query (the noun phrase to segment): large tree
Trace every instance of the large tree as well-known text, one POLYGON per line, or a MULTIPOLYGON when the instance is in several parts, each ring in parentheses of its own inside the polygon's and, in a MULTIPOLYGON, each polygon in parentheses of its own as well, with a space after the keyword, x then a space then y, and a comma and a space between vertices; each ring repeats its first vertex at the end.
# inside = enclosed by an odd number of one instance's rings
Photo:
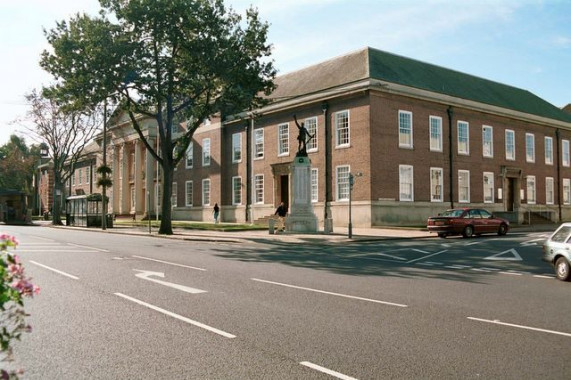
POLYGON ((34 136, 48 146, 48 153, 53 165, 54 186, 52 208, 52 224, 61 225, 61 212, 62 206, 61 201, 65 184, 73 173, 75 164, 82 156, 86 145, 91 142, 98 132, 102 122, 101 113, 96 110, 87 111, 70 108, 60 104, 55 100, 35 90, 25 96, 30 106, 28 114, 29 129, 34 136))
POLYGON ((39 150, 38 146, 27 147, 24 139, 16 135, 10 135, 10 141, 0 147, 0 189, 15 189, 30 194, 32 193, 32 183, 34 167, 38 161, 39 155, 39 150))
POLYGON ((272 89, 275 70, 270 57, 271 47, 267 42, 268 24, 259 20, 256 9, 247 10, 245 19, 224 5, 223 0, 100 0, 102 11, 99 16, 77 15, 68 21, 61 22, 46 34, 53 50, 42 53, 41 66, 56 77, 57 83, 52 90, 58 97, 81 107, 111 99, 128 113, 134 128, 150 153, 163 168, 162 215, 159 234, 172 234, 171 199, 174 168, 182 158, 195 131, 206 118, 216 114, 223 116, 260 105, 272 89), (159 139, 159 152, 143 135, 140 116, 156 120, 159 139), (186 128, 181 137, 173 138, 171 124, 186 120, 186 128))

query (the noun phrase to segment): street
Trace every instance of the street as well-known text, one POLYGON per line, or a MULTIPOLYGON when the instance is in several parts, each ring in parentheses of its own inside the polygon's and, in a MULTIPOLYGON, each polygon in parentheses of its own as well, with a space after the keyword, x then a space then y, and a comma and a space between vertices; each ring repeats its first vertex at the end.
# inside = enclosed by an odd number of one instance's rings
POLYGON ((15 252, 22 258, 28 274, 41 289, 41 293, 25 302, 33 332, 23 336, 15 351, 16 365, 25 369, 25 379, 125 379, 148 378, 175 379, 400 379, 420 378, 567 379, 571 366, 567 358, 571 352, 571 306, 569 300, 571 284, 555 280, 551 266, 540 261, 542 243, 547 233, 520 233, 472 238, 418 239, 356 242, 349 244, 276 244, 195 242, 55 228, 2 226, 4 231, 17 237, 20 244, 15 252))

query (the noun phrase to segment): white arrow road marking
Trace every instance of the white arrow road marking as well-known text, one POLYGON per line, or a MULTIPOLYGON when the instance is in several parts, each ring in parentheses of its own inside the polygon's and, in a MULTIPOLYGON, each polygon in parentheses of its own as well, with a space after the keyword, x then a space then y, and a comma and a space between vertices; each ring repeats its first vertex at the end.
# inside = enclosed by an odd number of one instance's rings
POLYGON ((522 261, 522 258, 514 248, 507 250, 502 252, 485 258, 487 260, 495 260, 516 261, 522 261), (504 255, 509 253, 514 257, 501 257, 504 255))
POLYGON ((140 272, 134 276, 143 279, 163 285, 179 290, 189 293, 194 294, 205 293, 206 291, 194 288, 189 287, 182 285, 168 282, 152 278, 148 278, 151 276, 155 276, 163 278, 165 277, 164 273, 160 272, 148 271, 134 269, 132 270, 140 272))
POLYGON ((120 293, 113 293, 116 295, 130 301, 146 307, 177 319, 187 323, 207 330, 228 338, 235 338, 236 336, 223 331, 204 324, 200 322, 195 321, 188 318, 161 308, 137 299, 120 293))

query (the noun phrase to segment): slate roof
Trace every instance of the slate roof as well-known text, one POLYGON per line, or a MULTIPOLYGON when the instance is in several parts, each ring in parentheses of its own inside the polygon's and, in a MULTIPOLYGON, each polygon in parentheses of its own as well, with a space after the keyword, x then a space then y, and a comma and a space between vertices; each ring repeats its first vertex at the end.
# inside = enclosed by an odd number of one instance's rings
POLYGON ((275 101, 306 95, 367 79, 375 79, 464 99, 547 118, 571 123, 571 115, 528 91, 446 68, 367 47, 358 51, 329 60, 276 78, 275 82, 277 87, 270 97, 275 101))

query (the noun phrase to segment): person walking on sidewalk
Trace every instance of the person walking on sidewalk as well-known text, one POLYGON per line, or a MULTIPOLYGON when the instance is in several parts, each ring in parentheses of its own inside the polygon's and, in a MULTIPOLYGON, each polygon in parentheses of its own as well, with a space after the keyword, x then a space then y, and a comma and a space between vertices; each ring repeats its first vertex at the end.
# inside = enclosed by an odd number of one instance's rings
POLYGON ((214 223, 217 224, 218 224, 218 221, 220 209, 217 203, 215 203, 213 213, 214 219, 214 223))
POLYGON ((282 201, 276 210, 275 214, 273 215, 278 215, 279 222, 278 229, 279 231, 280 227, 282 231, 285 231, 285 218, 287 214, 287 208, 284 203, 283 201, 282 201))

